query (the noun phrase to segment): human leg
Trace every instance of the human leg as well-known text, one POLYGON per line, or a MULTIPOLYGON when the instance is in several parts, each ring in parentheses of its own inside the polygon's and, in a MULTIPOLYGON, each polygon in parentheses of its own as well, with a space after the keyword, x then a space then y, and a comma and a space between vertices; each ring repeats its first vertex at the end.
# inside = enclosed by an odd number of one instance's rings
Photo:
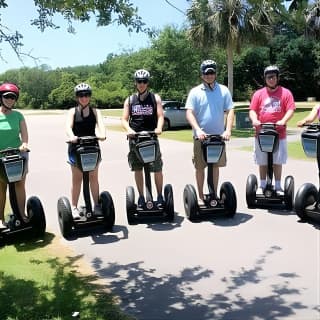
POLYGON ((5 220, 4 215, 4 211, 6 202, 6 198, 7 184, 6 182, 0 180, 0 223, 3 223, 5 220))
POLYGON ((15 187, 17 202, 18 208, 22 219, 26 219, 25 210, 26 195, 25 186, 26 176, 24 176, 23 179, 15 183, 15 187))
POLYGON ((82 172, 77 167, 73 166, 71 166, 72 177, 71 196, 72 207, 78 208, 77 207, 81 189, 82 179, 82 172))
POLYGON ((94 171, 89 172, 89 180, 91 193, 95 207, 97 205, 99 205, 99 187, 98 174, 99 166, 98 164, 94 171))

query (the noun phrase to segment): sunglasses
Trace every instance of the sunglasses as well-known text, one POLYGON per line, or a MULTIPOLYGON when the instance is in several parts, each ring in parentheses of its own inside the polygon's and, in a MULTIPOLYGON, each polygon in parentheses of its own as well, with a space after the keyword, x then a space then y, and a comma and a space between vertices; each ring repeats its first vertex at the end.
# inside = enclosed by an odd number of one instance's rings
POLYGON ((91 94, 89 93, 78 93, 77 96, 78 97, 82 98, 83 97, 91 97, 91 94))
POLYGON ((135 81, 140 84, 142 83, 147 84, 148 82, 148 80, 146 79, 140 79, 135 81))
POLYGON ((3 98, 8 99, 16 100, 17 98, 17 96, 13 94, 10 94, 3 96, 3 98))
POLYGON ((213 71, 207 71, 209 72, 205 72, 204 75, 213 75, 217 73, 213 71))
POLYGON ((275 75, 270 75, 265 77, 267 78, 265 79, 272 80, 277 78, 277 76, 275 75))

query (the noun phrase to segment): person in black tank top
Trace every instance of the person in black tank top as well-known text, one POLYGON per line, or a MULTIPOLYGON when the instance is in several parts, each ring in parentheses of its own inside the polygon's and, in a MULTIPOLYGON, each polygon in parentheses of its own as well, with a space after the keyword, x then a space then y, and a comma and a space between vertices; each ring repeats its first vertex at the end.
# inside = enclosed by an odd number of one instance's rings
MULTIPOLYGON (((90 106, 89 104, 92 93, 91 87, 85 83, 79 83, 74 89, 77 106, 69 110, 66 125, 66 131, 70 142, 68 149, 68 156, 72 174, 71 201, 73 215, 78 216, 80 212, 77 207, 81 189, 82 177, 82 172, 75 165, 75 144, 79 137, 88 136, 95 136, 100 140, 105 140, 106 138, 104 125, 102 116, 99 110, 90 106)), ((89 172, 89 180, 92 197, 95 205, 94 209, 97 214, 99 214, 101 210, 99 204, 99 192, 98 173, 99 163, 94 171, 89 172)))
MULTIPOLYGON (((129 138, 129 148, 128 161, 132 171, 135 173, 135 180, 139 195, 138 204, 140 206, 144 206, 145 202, 144 195, 144 188, 143 165, 137 157, 134 151, 132 150, 130 140, 130 134, 142 131, 154 131, 159 136, 162 132, 164 117, 163 110, 160 96, 149 91, 148 84, 149 84, 150 74, 147 70, 141 69, 135 72, 134 76, 137 92, 125 100, 123 108, 122 123, 123 128, 125 129, 129 138)), ((163 183, 162 164, 161 152, 159 151, 158 157, 151 167, 151 171, 154 172, 154 178, 158 196, 158 204, 163 206, 163 198, 162 193, 163 183)))

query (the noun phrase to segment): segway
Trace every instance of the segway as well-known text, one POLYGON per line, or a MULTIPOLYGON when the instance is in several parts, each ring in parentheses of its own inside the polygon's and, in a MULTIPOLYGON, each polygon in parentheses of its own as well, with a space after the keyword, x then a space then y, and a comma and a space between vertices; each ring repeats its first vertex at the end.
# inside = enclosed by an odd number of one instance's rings
POLYGON ((262 152, 266 152, 268 157, 267 166, 267 177, 266 186, 261 194, 257 193, 258 187, 257 178, 254 174, 250 174, 247 179, 246 186, 246 200, 248 208, 265 208, 276 207, 288 210, 292 210, 294 197, 294 178, 290 176, 285 177, 284 192, 275 191, 275 187, 273 184, 273 154, 279 146, 279 136, 276 129, 277 125, 272 123, 264 123, 259 126, 257 135, 259 146, 262 152))
POLYGON ((126 202, 127 220, 130 225, 137 223, 140 218, 144 219, 149 218, 162 218, 170 222, 174 220, 174 209, 173 190, 171 184, 166 184, 164 187, 164 205, 159 207, 157 202, 153 200, 150 168, 151 164, 155 161, 159 152, 159 145, 156 133, 153 131, 143 131, 129 136, 133 145, 133 149, 137 156, 143 164, 144 177, 145 183, 145 205, 141 207, 135 203, 135 194, 134 189, 131 185, 126 188, 126 202))
POLYGON ((98 142, 98 138, 94 136, 86 136, 82 137, 79 137, 77 143, 75 143, 75 165, 82 171, 83 177, 83 197, 85 205, 79 208, 80 213, 79 217, 73 217, 70 203, 67 197, 59 197, 57 205, 59 226, 63 237, 68 238, 77 230, 81 228, 88 228, 97 225, 103 225, 106 230, 110 230, 113 228, 115 220, 115 212, 113 200, 109 192, 105 191, 100 193, 99 202, 102 214, 98 215, 93 212, 90 195, 89 176, 89 172, 94 170, 96 167, 100 158, 100 148, 98 142))
POLYGON ((213 165, 219 162, 220 159, 225 147, 225 143, 223 139, 220 135, 207 135, 205 139, 202 141, 202 150, 204 158, 207 164, 207 179, 208 193, 204 195, 204 205, 199 205, 196 191, 192 184, 187 184, 184 189, 183 196, 185 212, 187 217, 191 222, 212 215, 220 215, 222 214, 228 217, 232 217, 235 215, 237 207, 237 200, 236 193, 233 186, 230 182, 223 182, 220 188, 220 196, 218 196, 213 183, 213 165))
POLYGON ((21 151, 17 148, 9 148, 0 151, 0 175, 2 180, 7 182, 9 189, 9 198, 12 211, 10 215, 5 227, 0 227, 0 237, 5 237, 13 235, 24 234, 33 237, 40 237, 44 235, 46 227, 46 220, 42 204, 38 197, 34 196, 30 197, 27 201, 26 209, 26 217, 20 212, 17 200, 17 196, 15 187, 16 183, 22 180, 26 171, 26 159, 21 151))
MULTIPOLYGON (((294 207, 296 213, 301 220, 306 220, 309 218, 320 218, 320 189, 318 189, 311 183, 304 183, 298 190, 295 198, 294 207)), ((302 145, 306 156, 317 159, 318 169, 318 175, 320 180, 320 149, 319 145, 320 141, 320 124, 320 123, 307 125, 306 130, 302 132, 301 137, 302 145)))

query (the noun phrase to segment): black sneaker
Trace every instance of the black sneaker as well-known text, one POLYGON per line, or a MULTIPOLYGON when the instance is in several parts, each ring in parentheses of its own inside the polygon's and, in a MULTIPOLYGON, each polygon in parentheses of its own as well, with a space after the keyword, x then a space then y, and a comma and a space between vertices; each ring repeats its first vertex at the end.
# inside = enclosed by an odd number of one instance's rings
POLYGON ((164 205, 164 200, 162 195, 160 195, 162 194, 158 195, 157 200, 157 207, 160 209, 162 209, 164 205))
POLYGON ((138 207, 141 208, 145 207, 145 199, 143 195, 141 195, 140 197, 139 195, 138 202, 138 207))

